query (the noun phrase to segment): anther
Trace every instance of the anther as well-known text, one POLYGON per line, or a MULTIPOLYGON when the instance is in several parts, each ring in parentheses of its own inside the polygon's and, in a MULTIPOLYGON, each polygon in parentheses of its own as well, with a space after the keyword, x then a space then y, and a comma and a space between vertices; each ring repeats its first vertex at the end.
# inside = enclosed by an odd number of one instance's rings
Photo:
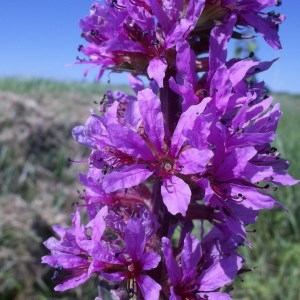
POLYGON ((249 58, 253 58, 255 54, 252 50, 249 54, 249 58))
POLYGON ((91 30, 90 32, 91 36, 95 37, 99 34, 98 30, 91 30))
POLYGON ((59 271, 54 271, 54 273, 52 277, 51 278, 52 281, 56 281, 57 280, 59 275, 59 271))
POLYGON ((129 290, 128 288, 128 295, 129 299, 133 298, 134 296, 134 291, 131 287, 129 290))
POLYGON ((112 7, 114 7, 118 9, 125 9, 125 6, 119 5, 117 1, 118 0, 112 0, 111 4, 109 5, 112 7))
POLYGON ((269 12, 268 11, 268 16, 274 16, 275 15, 275 11, 273 10, 269 12))
POLYGON ((208 95, 208 91, 206 89, 202 89, 201 92, 201 93, 203 96, 207 96, 208 95))
POLYGON ((159 41, 156 39, 155 39, 151 41, 151 45, 155 46, 158 45, 159 41))

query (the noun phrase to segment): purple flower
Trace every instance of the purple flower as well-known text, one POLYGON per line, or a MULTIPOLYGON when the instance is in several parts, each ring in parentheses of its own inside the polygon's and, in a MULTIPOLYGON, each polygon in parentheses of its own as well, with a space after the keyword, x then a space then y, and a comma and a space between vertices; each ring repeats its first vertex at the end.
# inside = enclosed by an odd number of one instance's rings
POLYGON ((141 185, 121 190, 111 193, 106 193, 103 188, 101 183, 100 183, 103 179, 103 170, 90 165, 89 170, 87 174, 79 174, 79 180, 85 187, 82 193, 78 191, 79 195, 79 199, 84 200, 84 204, 78 203, 77 205, 86 207, 87 214, 90 220, 94 218, 100 209, 105 205, 111 208, 118 206, 124 206, 128 208, 135 209, 138 207, 150 206, 151 194, 148 187, 141 185))
POLYGON ((106 279, 125 283, 129 298, 135 295, 142 295, 144 300, 152 300, 159 299, 159 294, 162 287, 148 275, 144 274, 147 271, 156 268, 161 259, 159 255, 152 251, 145 252, 146 244, 147 241, 146 236, 145 229, 141 222, 138 218, 131 218, 127 224, 124 237, 125 248, 115 255, 116 258, 112 265, 105 270, 102 271, 102 276, 106 279))
POLYGON ((205 141, 198 143, 197 147, 190 147, 183 133, 192 127, 196 119, 199 118, 205 107, 205 102, 191 108, 182 114, 172 137, 170 138, 164 123, 159 100, 150 89, 146 89, 138 93, 138 104, 143 123, 142 122, 143 129, 137 132, 110 120, 103 119, 95 115, 91 116, 81 133, 85 136, 77 134, 77 139, 80 141, 84 140, 88 145, 92 144, 100 150, 103 160, 110 170, 103 178, 102 184, 105 191, 109 193, 122 189, 131 187, 140 184, 146 180, 151 176, 161 179, 162 183, 161 191, 164 203, 172 214, 180 213, 184 216, 190 201, 191 191, 189 186, 185 181, 191 180, 193 174, 204 172, 206 165, 212 156, 212 153, 205 141))
POLYGON ((167 238, 162 238, 163 251, 165 258, 165 262, 170 280, 170 300, 191 299, 231 299, 228 294, 219 292, 220 289, 233 280, 241 266, 242 262, 242 258, 233 251, 231 252, 222 253, 222 244, 218 243, 215 240, 213 245, 211 240, 206 240, 206 244, 201 245, 197 239, 188 233, 185 238, 183 248, 181 252, 178 256, 178 262, 174 257, 170 240, 167 238))
MULTIPOLYGON (((85 282, 94 273, 100 271, 93 268, 92 260, 93 262, 92 253, 95 241, 100 240, 105 228, 104 218, 107 213, 107 208, 103 207, 99 212, 95 218, 87 225, 83 227, 80 223, 80 215, 78 209, 72 218, 73 228, 63 228, 57 225, 53 228, 56 234, 59 236, 60 240, 53 237, 49 238, 44 244, 51 251, 51 255, 42 256, 42 263, 45 263, 57 269, 54 274, 53 280, 60 283, 55 288, 56 291, 63 291, 77 286, 85 282), (69 274, 67 275, 62 275, 61 272, 69 274)), ((103 266, 97 265, 101 268, 103 266)))
MULTIPOLYGON (((255 0, 251 1, 245 0, 241 0, 237 1, 233 0, 207 0, 203 11, 196 27, 199 31, 203 27, 208 26, 212 26, 212 20, 217 20, 225 22, 228 17, 235 16, 236 20, 235 24, 236 28, 240 28, 241 26, 254 28, 256 32, 260 33, 268 44, 275 49, 280 49, 281 47, 278 34, 278 26, 283 22, 285 18, 282 14, 272 11, 268 13, 265 10, 270 7, 274 6, 278 4, 278 0, 267 0, 263 1, 255 0)), ((248 38, 242 34, 244 33, 235 32, 233 37, 242 38, 248 38)))
POLYGON ((93 5, 89 16, 80 21, 80 25, 83 31, 82 36, 90 43, 86 46, 81 46, 80 51, 90 57, 89 61, 80 61, 80 63, 92 63, 100 66, 121 69, 134 70, 143 73, 156 80, 160 87, 162 87, 166 71, 173 68, 174 46, 186 39, 196 24, 198 18, 204 6, 204 1, 190 1, 185 8, 182 1, 174 0, 163 3, 163 5, 157 1, 152 1, 149 3, 136 1, 135 3, 125 0, 123 1, 114 1, 108 6, 100 6, 97 2, 93 5))

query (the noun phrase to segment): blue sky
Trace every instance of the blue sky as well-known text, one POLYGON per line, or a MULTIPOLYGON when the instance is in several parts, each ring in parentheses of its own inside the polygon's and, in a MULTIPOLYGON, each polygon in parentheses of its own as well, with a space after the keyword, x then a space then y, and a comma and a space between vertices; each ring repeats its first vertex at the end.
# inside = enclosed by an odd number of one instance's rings
MULTIPOLYGON (((88 14, 89 8, 93 1, 87 0, 45 0, 41 1, 35 0, 26 1, 22 0, 0 0, 0 18, 1 22, 0 31, 1 40, 0 61, 0 76, 14 76, 30 78, 34 77, 51 78, 61 80, 83 80, 83 71, 85 67, 76 65, 71 67, 66 67, 66 64, 74 62, 77 55, 77 47, 84 42, 80 37, 80 31, 78 23, 81 18, 88 14)), ((273 91, 300 93, 300 36, 299 32, 300 24, 299 14, 300 10, 300 1, 283 0, 283 5, 275 9, 288 16, 285 22, 281 27, 280 32, 283 49, 279 51, 274 51, 258 38, 259 48, 256 55, 264 60, 270 60, 279 56, 279 60, 274 64, 271 69, 263 73, 261 77, 273 91)), ((124 81, 124 77, 112 76, 113 82, 124 81)), ((87 76, 92 81, 94 77, 93 73, 87 76)))

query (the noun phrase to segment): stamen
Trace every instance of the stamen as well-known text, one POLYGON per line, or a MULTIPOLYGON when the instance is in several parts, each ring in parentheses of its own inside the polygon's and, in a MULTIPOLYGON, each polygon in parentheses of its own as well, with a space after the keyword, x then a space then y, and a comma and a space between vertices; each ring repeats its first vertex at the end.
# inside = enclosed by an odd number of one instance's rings
POLYGON ((111 4, 109 5, 112 7, 114 7, 121 10, 121 9, 125 9, 127 7, 118 4, 117 0, 112 0, 111 4))

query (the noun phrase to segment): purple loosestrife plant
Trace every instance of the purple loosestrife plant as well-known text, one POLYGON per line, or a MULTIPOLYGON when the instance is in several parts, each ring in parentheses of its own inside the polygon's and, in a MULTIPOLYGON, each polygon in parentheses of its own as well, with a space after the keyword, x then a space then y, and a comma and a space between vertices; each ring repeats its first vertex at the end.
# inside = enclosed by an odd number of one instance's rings
MULTIPOLYGON (((85 124, 76 126, 72 132, 75 140, 90 149, 87 172, 79 174, 79 180, 85 188, 79 194, 79 202, 73 215, 71 228, 53 227, 58 238, 51 237, 44 244, 52 252, 41 260, 55 269, 53 279, 59 292, 81 285, 92 276, 107 281, 112 299, 172 299, 231 299, 228 287, 237 275, 243 272, 244 259, 236 252, 243 243, 251 247, 246 228, 248 224, 254 224, 261 210, 279 206, 284 208, 272 195, 279 185, 291 185, 299 183, 287 173, 288 163, 272 145, 281 112, 278 104, 273 105, 273 98, 268 96, 263 82, 253 81, 254 75, 270 68, 275 61, 263 62, 252 59, 252 55, 242 58, 227 58, 227 46, 231 39, 252 38, 243 32, 243 28, 253 28, 272 48, 281 49, 278 28, 285 16, 267 9, 280 3, 274 0, 265 1, 227 0, 161 0, 114 0, 93 4, 89 15, 80 21, 82 36, 88 44, 79 47, 79 51, 89 58, 77 61, 99 68, 98 78, 105 69, 128 72, 132 93, 107 90, 98 111, 92 111, 85 124)), ((103 294, 98 294, 96 300, 104 299, 103 294)))

